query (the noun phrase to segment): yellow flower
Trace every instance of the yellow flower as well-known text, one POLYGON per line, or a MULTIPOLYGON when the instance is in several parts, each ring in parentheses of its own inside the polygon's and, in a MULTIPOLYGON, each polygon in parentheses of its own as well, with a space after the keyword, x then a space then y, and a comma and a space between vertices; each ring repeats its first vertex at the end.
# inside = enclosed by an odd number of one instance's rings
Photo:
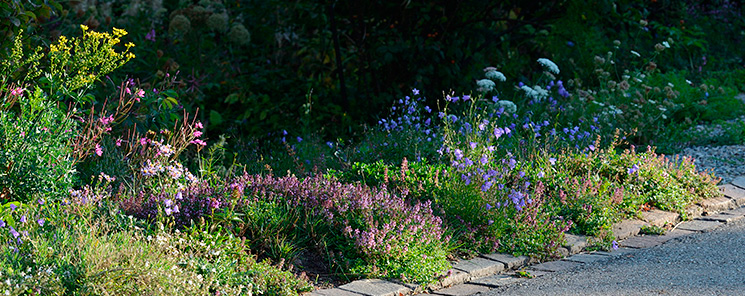
POLYGON ((116 28, 113 28, 113 32, 115 36, 120 37, 125 35, 128 33, 125 30, 116 28))
POLYGON ((88 26, 81 24, 80 27, 83 31, 87 31, 88 30, 88 26))

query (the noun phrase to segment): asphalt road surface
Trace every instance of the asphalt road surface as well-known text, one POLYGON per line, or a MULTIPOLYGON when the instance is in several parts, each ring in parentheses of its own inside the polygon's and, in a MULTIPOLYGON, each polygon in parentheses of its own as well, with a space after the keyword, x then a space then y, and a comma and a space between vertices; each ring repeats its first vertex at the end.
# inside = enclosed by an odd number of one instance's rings
POLYGON ((480 295, 499 295, 684 295, 688 296, 709 295, 745 295, 745 219, 708 232, 695 234, 671 240, 662 245, 636 251, 569 270, 552 273, 491 290, 480 295))

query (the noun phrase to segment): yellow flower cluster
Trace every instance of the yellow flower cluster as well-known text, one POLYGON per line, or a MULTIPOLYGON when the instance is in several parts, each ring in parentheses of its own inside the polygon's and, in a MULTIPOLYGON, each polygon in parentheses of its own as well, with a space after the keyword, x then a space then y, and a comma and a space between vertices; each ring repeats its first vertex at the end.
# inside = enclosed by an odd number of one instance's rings
POLYGON ((4 81, 9 79, 13 79, 22 83, 23 82, 30 79, 34 79, 42 74, 39 68, 39 63, 44 54, 40 46, 36 48, 33 54, 24 59, 23 43, 22 45, 23 35, 23 30, 21 30, 15 39, 10 58, 4 60, 0 60, 0 79, 4 81), (27 69, 25 77, 17 77, 24 67, 27 69))
POLYGON ((135 45, 129 41, 126 45, 124 51, 118 52, 113 48, 121 42, 121 38, 128 33, 122 29, 114 28, 113 33, 104 33, 92 31, 86 25, 81 25, 83 37, 70 39, 61 35, 58 41, 50 46, 49 56, 50 60, 50 76, 55 84, 55 88, 67 93, 83 88, 89 87, 99 78, 113 71, 135 57, 133 53, 129 51, 135 45))

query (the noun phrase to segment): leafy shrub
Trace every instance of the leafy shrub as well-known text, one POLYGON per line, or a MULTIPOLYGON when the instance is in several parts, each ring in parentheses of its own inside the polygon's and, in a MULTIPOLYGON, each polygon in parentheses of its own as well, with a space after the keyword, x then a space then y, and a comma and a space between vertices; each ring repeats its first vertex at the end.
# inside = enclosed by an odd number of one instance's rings
POLYGON ((72 186, 75 179, 75 171, 72 144, 76 135, 77 123, 54 103, 50 102, 39 88, 29 91, 16 86, 3 96, 2 106, 0 113, 0 194, 4 195, 0 200, 25 201, 33 200, 39 192, 44 196, 61 196, 72 186))
MULTIPOLYGON (((335 238, 326 245, 339 255, 329 259, 334 260, 353 272, 423 283, 428 283, 449 266, 446 260, 448 239, 439 217, 433 216, 430 202, 410 204, 403 199, 384 190, 375 190, 363 185, 344 184, 322 176, 312 177, 301 180, 293 176, 278 178, 270 176, 247 176, 242 177, 246 185, 245 190, 249 197, 244 202, 244 206, 250 206, 259 199, 287 203, 291 206, 324 218, 324 222, 337 235, 329 234, 328 238, 335 238)), ((310 225, 304 225, 304 229, 311 229, 310 225)))
POLYGON ((95 185, 74 191, 63 203, 48 203, 42 200, 25 204, 15 203, 3 205, 0 215, 0 238, 9 244, 1 249, 0 272, 5 280, 0 285, 5 290, 19 293, 30 290, 51 294, 107 294, 136 295, 153 293, 246 295, 266 293, 272 295, 297 295, 312 288, 306 278, 296 276, 282 266, 274 266, 267 261, 259 262, 247 252, 240 239, 213 231, 207 225, 187 229, 183 232, 164 230, 162 223, 147 228, 137 219, 119 214, 117 209, 107 202, 111 193, 110 178, 102 174, 95 185))

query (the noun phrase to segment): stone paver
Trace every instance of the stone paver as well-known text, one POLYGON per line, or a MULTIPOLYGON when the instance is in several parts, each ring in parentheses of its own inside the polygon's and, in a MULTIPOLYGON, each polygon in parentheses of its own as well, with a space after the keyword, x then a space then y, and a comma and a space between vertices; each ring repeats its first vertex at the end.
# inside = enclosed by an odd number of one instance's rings
POLYGON ((741 207, 736 209, 723 212, 721 213, 725 214, 734 215, 745 216, 745 207, 741 207))
POLYGON ((689 218, 693 218, 701 216, 703 213, 703 208, 697 205, 690 205, 692 206, 688 206, 685 210, 685 212, 689 218))
POLYGON ((637 249, 623 247, 619 247, 618 249, 610 251, 611 252, 599 251, 593 253, 593 254, 602 255, 613 257, 623 256, 637 251, 637 249))
POLYGON ((573 268, 581 265, 581 263, 569 261, 551 261, 531 266, 530 268, 532 269, 551 272, 555 272, 573 268))
POLYGON ((475 258, 461 261, 454 265, 453 268, 469 273, 473 277, 482 277, 495 274, 504 270, 505 268, 505 264, 501 262, 479 257, 475 258))
POLYGON ((618 240, 621 240, 635 235, 639 233, 641 226, 648 225, 644 222, 639 220, 625 220, 615 224, 612 226, 613 230, 613 234, 615 235, 618 240))
POLYGON ((715 221, 694 220, 692 221, 687 221, 680 224, 675 228, 677 229, 695 231, 699 232, 704 231, 710 230, 720 226, 723 223, 715 221))
MULTIPOLYGON (((539 270, 531 268, 527 268, 525 271, 529 273, 533 278, 538 277, 551 273, 550 271, 539 270)), ((518 276, 516 273, 515 276, 518 276)))
POLYGON ((735 202, 731 199, 724 197, 719 197, 715 198, 711 198, 700 201, 699 203, 704 209, 704 213, 711 213, 718 212, 734 208, 735 202))
POLYGON ((579 235, 565 234, 566 244, 563 245, 568 251, 569 255, 576 254, 582 251, 587 245, 587 237, 579 235))
POLYGON ((503 274, 494 275, 480 278, 472 280, 468 283, 492 287, 499 287, 511 284, 517 282, 525 280, 525 278, 517 277, 503 274))
POLYGON ((721 213, 720 213, 708 216, 704 216, 697 218, 697 220, 710 221, 715 221, 725 223, 730 223, 739 220, 743 218, 744 217, 740 215, 736 215, 721 213))
POLYGON ((471 275, 465 272, 459 270, 453 269, 450 275, 440 280, 437 284, 432 284, 432 288, 438 289, 441 288, 464 283, 471 279, 471 275))
POLYGON ((668 224, 674 224, 677 219, 678 219, 679 215, 678 213, 668 212, 666 211, 656 210, 657 209, 649 211, 643 212, 641 214, 644 220, 651 225, 661 227, 663 227, 668 224))
POLYGON ((525 265, 529 262, 530 258, 526 256, 521 256, 517 257, 506 254, 497 253, 493 254, 489 254, 481 255, 481 257, 500 262, 505 264, 506 269, 512 269, 520 267, 525 265))
POLYGON ((460 284, 451 287, 436 291, 431 292, 436 295, 457 296, 461 296, 472 295, 481 292, 485 292, 489 290, 489 287, 484 286, 480 285, 468 284, 460 284))
POLYGON ((604 260, 608 259, 608 256, 596 254, 589 254, 583 253, 581 254, 576 254, 572 256, 563 259, 563 260, 582 263, 592 263, 600 260, 604 260))
POLYGON ((741 177, 736 177, 732 182, 731 180, 731 184, 740 188, 745 189, 745 176, 739 176, 741 177))
POLYGON ((337 288, 333 288, 331 289, 327 289, 317 290, 311 293, 305 295, 308 296, 359 296, 363 294, 360 294, 348 291, 337 288))
POLYGON ((661 236, 653 235, 644 235, 640 236, 631 237, 619 243, 623 246, 633 248, 647 248, 655 246, 662 244, 665 240, 662 239, 661 236))
POLYGON ((720 189, 726 197, 732 199, 737 207, 745 206, 745 189, 740 188, 730 184, 726 184, 719 187, 720 189))
POLYGON ((667 232, 663 235, 659 237, 664 240, 666 242, 672 239, 674 239, 683 236, 689 235, 695 233, 695 231, 687 230, 677 228, 672 230, 666 231, 667 232))
POLYGON ((340 286, 339 289, 357 293, 369 296, 397 296, 400 294, 408 294, 412 290, 402 285, 401 285, 378 279, 365 279, 363 280, 359 280, 340 286))

